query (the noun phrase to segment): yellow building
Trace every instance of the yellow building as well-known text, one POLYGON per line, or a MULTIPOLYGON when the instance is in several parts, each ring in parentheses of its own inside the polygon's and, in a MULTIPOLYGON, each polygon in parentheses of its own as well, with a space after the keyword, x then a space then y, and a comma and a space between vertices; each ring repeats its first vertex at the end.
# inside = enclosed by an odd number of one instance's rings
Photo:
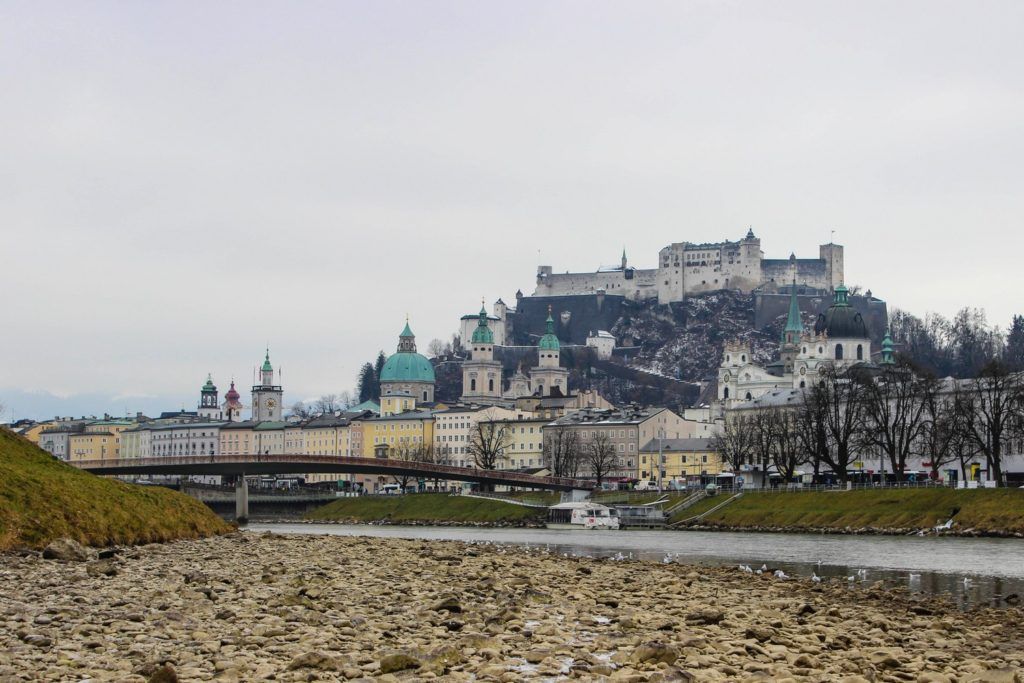
POLYGON ((91 431, 89 432, 73 433, 69 435, 68 446, 69 460, 73 462, 88 460, 113 459, 118 457, 117 437, 109 431, 91 431))
POLYGON ((130 420, 102 420, 89 423, 84 426, 82 432, 71 433, 68 438, 68 456, 70 461, 78 461, 96 459, 115 459, 120 457, 122 432, 134 426, 134 422, 130 420))
POLYGON ((516 417, 510 417, 483 422, 492 429, 499 430, 497 437, 504 443, 504 452, 498 463, 498 469, 538 468, 543 466, 543 427, 551 421, 545 417, 535 417, 520 415, 516 417))
POLYGON ((45 430, 55 428, 58 424, 53 421, 49 421, 35 424, 20 434, 33 443, 38 445, 40 442, 40 435, 45 430))
POLYGON ((365 420, 362 437, 363 457, 402 457, 412 451, 433 448, 434 434, 434 411, 425 411, 412 411, 400 414, 383 416, 365 420))
POLYGON ((234 455, 248 455, 256 453, 256 435, 255 428, 258 423, 250 421, 224 423, 219 429, 219 447, 218 452, 221 456, 234 455))
POLYGON ((657 479, 657 464, 660 450, 662 463, 661 472, 662 483, 672 480, 684 480, 692 483, 701 481, 702 477, 714 476, 723 472, 723 464, 721 456, 711 445, 711 439, 699 438, 684 438, 680 439, 652 439, 641 448, 641 469, 652 473, 652 478, 657 479))

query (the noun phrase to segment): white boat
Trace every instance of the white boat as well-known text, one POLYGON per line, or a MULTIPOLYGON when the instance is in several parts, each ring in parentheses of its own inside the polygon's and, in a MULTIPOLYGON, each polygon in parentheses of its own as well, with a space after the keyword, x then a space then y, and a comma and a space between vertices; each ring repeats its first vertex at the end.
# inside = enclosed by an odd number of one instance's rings
POLYGON ((591 502, 568 502, 555 505, 548 509, 546 528, 553 529, 588 530, 595 529, 619 529, 619 520, 615 511, 606 506, 591 502))

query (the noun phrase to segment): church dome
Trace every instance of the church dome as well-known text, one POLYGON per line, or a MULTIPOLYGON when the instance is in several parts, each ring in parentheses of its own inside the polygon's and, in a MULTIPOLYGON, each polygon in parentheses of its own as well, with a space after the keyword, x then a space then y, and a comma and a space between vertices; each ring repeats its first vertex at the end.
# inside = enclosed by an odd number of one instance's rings
POLYGON ((225 396, 225 397, 229 402, 234 401, 238 401, 240 397, 240 393, 236 390, 234 381, 232 381, 229 389, 225 396))
POLYGON ((835 289, 835 299, 833 303, 825 313, 820 314, 814 328, 817 334, 825 334, 830 338, 865 339, 869 337, 868 330, 862 315, 847 303, 848 291, 842 284, 835 289))
POLYGON ((381 370, 379 378, 379 382, 435 382, 434 368, 426 357, 416 352, 415 339, 407 321, 406 325, 401 334, 397 353, 388 358, 381 370))
POLYGON ((379 381, 384 382, 435 382, 434 368, 427 358, 420 354, 413 352, 399 352, 388 358, 381 371, 379 381))

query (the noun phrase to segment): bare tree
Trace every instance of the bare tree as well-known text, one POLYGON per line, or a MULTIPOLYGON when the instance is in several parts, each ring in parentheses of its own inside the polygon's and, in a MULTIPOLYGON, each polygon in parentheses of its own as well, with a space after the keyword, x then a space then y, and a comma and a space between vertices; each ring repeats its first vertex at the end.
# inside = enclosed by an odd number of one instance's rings
POLYGON ((617 454, 615 448, 606 432, 602 430, 597 433, 597 436, 591 439, 585 444, 584 457, 589 470, 596 480, 596 486, 600 487, 604 479, 615 469, 617 462, 617 454))
POLYGON ((581 458, 581 446, 578 430, 561 426, 557 426, 543 429, 544 440, 543 452, 545 464, 551 469, 553 477, 577 477, 581 458))
MULTIPOLYGON (((387 457, 392 460, 396 460, 411 463, 420 462, 422 457, 421 449, 418 444, 403 441, 389 448, 387 453, 387 457)), ((392 475, 392 479, 400 486, 403 492, 408 488, 410 482, 414 477, 410 474, 399 474, 392 475)))
POLYGON ((785 482, 789 483, 794 479, 798 468, 809 460, 800 436, 799 425, 799 410, 779 408, 773 409, 774 435, 774 447, 771 454, 772 463, 785 482))
POLYGON ((962 416, 963 400, 955 382, 952 396, 944 394, 937 385, 925 395, 925 420, 923 430, 915 445, 915 452, 928 463, 931 473, 930 478, 934 480, 939 479, 939 472, 942 467, 957 461, 962 450, 959 445, 965 438, 965 421, 962 416))
POLYGON ((1024 381, 1019 373, 1012 373, 1008 366, 999 361, 992 361, 984 367, 977 378, 970 383, 967 398, 972 409, 972 416, 967 425, 967 429, 979 452, 984 454, 991 478, 1001 487, 1003 483, 1002 465, 1006 450, 1012 440, 1016 438, 1024 426, 1021 413, 1024 408, 1024 381))
POLYGON ((292 415, 301 419, 304 420, 308 419, 314 416, 313 411, 304 403, 300 401, 293 404, 290 410, 292 415))
POLYGON ((803 391, 802 401, 796 410, 794 423, 796 434, 804 461, 810 463, 813 468, 813 482, 818 483, 820 474, 820 468, 828 449, 828 436, 825 424, 825 414, 828 408, 820 393, 810 388, 803 391))
POLYGON ((733 472, 739 471, 742 466, 750 461, 755 451, 755 442, 756 438, 753 426, 753 420, 750 416, 743 414, 728 414, 720 431, 710 438, 710 447, 718 453, 724 462, 728 464, 733 472))
POLYGON ((777 449, 776 409, 759 410, 748 417, 749 424, 752 434, 751 462, 759 465, 764 485, 768 485, 768 468, 777 449))
POLYGON ((352 391, 344 390, 337 394, 338 410, 346 410, 357 403, 353 398, 352 391))
POLYGON ((314 403, 313 410, 320 415, 333 414, 338 411, 339 407, 338 396, 335 394, 325 394, 318 398, 314 403))
POLYGON ((864 378, 848 373, 839 374, 833 367, 826 367, 822 372, 820 381, 812 390, 825 408, 823 412, 827 447, 822 454, 822 460, 829 466, 840 481, 844 483, 849 479, 848 469, 856 457, 855 447, 860 443, 865 409, 864 397, 866 382, 864 378))
POLYGON ((512 442, 512 433, 508 422, 504 421, 484 420, 479 420, 470 430, 468 450, 474 459, 475 466, 481 469, 494 470, 512 442))
POLYGON ((904 478, 907 463, 926 427, 929 395, 937 390, 936 383, 929 378, 921 378, 909 363, 901 360, 899 364, 885 368, 877 378, 863 381, 863 408, 864 428, 860 431, 860 444, 875 449, 888 458, 892 471, 900 481, 904 478))
POLYGON ((446 344, 443 340, 435 338, 428 343, 427 350, 430 357, 435 358, 444 357, 446 350, 446 344))

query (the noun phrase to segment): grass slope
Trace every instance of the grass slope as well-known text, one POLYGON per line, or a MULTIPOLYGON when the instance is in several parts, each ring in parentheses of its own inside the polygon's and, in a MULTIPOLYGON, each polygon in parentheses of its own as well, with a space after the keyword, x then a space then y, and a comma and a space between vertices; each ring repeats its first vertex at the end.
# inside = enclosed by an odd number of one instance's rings
POLYGON ((16 547, 40 547, 57 538, 69 537, 89 545, 132 544, 198 537, 227 532, 232 528, 199 501, 168 489, 132 485, 83 472, 57 460, 25 439, 0 428, 0 550, 16 547))
MULTIPOLYGON (((955 508, 960 508, 954 519, 958 530, 972 528, 983 532, 1004 531, 1013 533, 1024 532, 1024 490, 1005 489, 958 490, 943 488, 792 493, 748 493, 721 509, 706 516, 701 523, 735 527, 853 528, 867 527, 886 528, 926 528, 947 521, 955 508)), ((711 501, 725 501, 724 494, 687 509, 684 516, 688 518, 714 506, 711 501)))
POLYGON ((367 496, 339 499, 306 514, 305 519, 316 521, 388 521, 393 523, 410 522, 500 523, 517 523, 544 519, 545 510, 506 503, 499 501, 443 494, 415 494, 399 496, 367 496))

